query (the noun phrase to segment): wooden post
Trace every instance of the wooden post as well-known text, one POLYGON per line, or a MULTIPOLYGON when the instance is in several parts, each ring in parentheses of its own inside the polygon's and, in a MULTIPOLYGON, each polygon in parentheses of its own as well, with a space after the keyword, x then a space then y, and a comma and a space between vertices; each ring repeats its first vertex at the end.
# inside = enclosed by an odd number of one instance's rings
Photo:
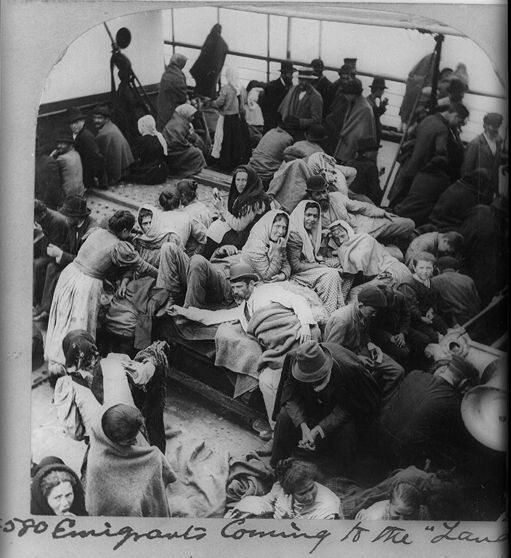
POLYGON ((172 46, 172 51, 174 55, 175 53, 175 34, 174 15, 174 10, 175 9, 171 8, 171 26, 172 46))
POLYGON ((267 68, 266 71, 267 77, 266 81, 269 82, 270 80, 270 59, 269 61, 270 53, 270 14, 267 14, 267 59, 266 64, 267 68))
POLYGON ((291 18, 287 16, 287 21, 286 42, 286 59, 290 59, 291 57, 290 47, 291 45, 291 18))

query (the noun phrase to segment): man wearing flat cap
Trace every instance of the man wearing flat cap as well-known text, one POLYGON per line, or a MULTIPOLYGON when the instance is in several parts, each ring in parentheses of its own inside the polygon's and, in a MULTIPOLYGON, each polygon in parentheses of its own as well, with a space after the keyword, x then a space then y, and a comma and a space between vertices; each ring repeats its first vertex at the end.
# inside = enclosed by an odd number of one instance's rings
POLYGON ((126 175, 129 167, 134 160, 130 147, 126 139, 118 127, 111 121, 112 111, 108 105, 100 104, 93 109, 93 122, 95 127, 98 131, 96 137, 97 144, 104 158, 105 172, 105 176, 102 182, 107 185, 113 186, 118 184, 126 175))
POLYGON ((355 78, 350 81, 343 86, 343 92, 348 101, 348 107, 346 113, 340 132, 338 142, 333 155, 339 162, 343 164, 353 158, 356 152, 356 144, 358 139, 364 137, 369 137, 377 142, 377 132, 372 108, 369 102, 362 95, 363 90, 361 81, 355 78))
POLYGON ((84 191, 82 162, 78 153, 75 149, 73 136, 69 130, 63 130, 57 133, 56 144, 56 148, 51 154, 57 161, 63 194, 64 198, 71 195, 83 195, 84 191))
POLYGON ((103 172, 103 157, 96 142, 95 136, 85 125, 86 116, 79 107, 70 107, 67 112, 67 120, 72 133, 75 144, 76 151, 79 153, 83 169, 83 181, 85 189, 95 188, 99 187, 103 172))
POLYGON ((495 113, 487 113, 483 119, 483 133, 474 138, 467 146, 461 171, 462 176, 466 175, 474 171, 478 168, 484 168, 490 173, 491 179, 490 188, 494 194, 498 193, 499 171, 499 167, 501 164, 503 141, 499 134, 499 129, 503 123, 503 119, 502 115, 495 113))
POLYGON ((385 311, 387 304, 387 298, 383 290, 376 286, 366 286, 360 290, 356 301, 339 309, 332 313, 325 327, 324 338, 329 343, 335 343, 352 351, 369 371, 373 374, 381 389, 383 397, 391 392, 404 376, 404 368, 387 355, 376 345, 370 340, 370 333, 371 319, 375 317, 379 311, 385 311))
POLYGON ((174 53, 171 58, 162 75, 160 83, 157 101, 157 111, 156 130, 161 131, 171 118, 176 107, 187 102, 188 97, 186 79, 182 70, 186 66, 187 58, 182 54, 178 53, 174 53))
POLYGON ((378 411, 380 398, 377 384, 358 358, 348 349, 332 343, 319 343, 311 340, 304 343, 295 351, 288 354, 284 363, 274 414, 276 421, 273 449, 270 463, 273 467, 280 460, 300 451, 313 455, 317 451, 326 450, 336 459, 337 472, 347 476, 353 472, 356 464, 357 441, 359 428, 372 422, 378 411))
POLYGON ((295 141, 299 141, 304 139, 306 131, 314 124, 321 124, 323 113, 323 99, 316 89, 314 89, 313 84, 316 78, 312 70, 302 69, 298 73, 298 85, 290 88, 279 107, 278 111, 281 115, 283 121, 295 141))
POLYGON ((292 85, 293 73, 297 71, 290 60, 281 61, 280 76, 278 79, 271 81, 264 86, 264 90, 259 99, 259 104, 263 113, 264 123, 263 133, 264 133, 276 127, 279 120, 278 108, 292 85))

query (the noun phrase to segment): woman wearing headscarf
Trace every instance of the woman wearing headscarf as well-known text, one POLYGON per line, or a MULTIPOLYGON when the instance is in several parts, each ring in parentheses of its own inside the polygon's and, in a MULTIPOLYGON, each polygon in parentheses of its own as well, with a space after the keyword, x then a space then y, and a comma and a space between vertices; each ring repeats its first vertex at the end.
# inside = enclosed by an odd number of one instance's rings
POLYGON ((35 515, 81 516, 87 516, 85 507, 84 492, 78 475, 58 457, 50 456, 44 458, 35 469, 31 486, 31 513, 35 515))
POLYGON ((154 446, 150 446, 144 434, 146 427, 142 414, 133 402, 128 376, 137 384, 147 385, 155 373, 156 363, 141 359, 140 365, 126 358, 121 360, 118 355, 112 355, 96 363, 93 368, 92 378, 85 382, 74 381, 78 372, 82 378, 81 369, 84 365, 79 362, 85 343, 91 345, 86 331, 72 331, 65 343, 67 363, 76 363, 72 367, 80 367, 73 375, 73 382, 68 375, 60 379, 57 388, 63 391, 64 385, 78 410, 89 439, 89 448, 87 458, 85 500, 87 509, 90 515, 161 517, 170 516, 165 487, 176 479, 175 475, 161 450, 154 446))
POLYGON ((190 73, 195 80, 195 95, 200 95, 213 98, 216 92, 216 88, 228 49, 227 44, 221 36, 222 26, 218 23, 213 26, 204 43, 197 59, 191 68, 190 73))
POLYGON ((331 313, 345 304, 345 297, 351 285, 351 279, 345 286, 339 270, 325 264, 323 259, 319 254, 321 243, 321 212, 319 203, 307 200, 300 202, 290 216, 289 237, 287 244, 287 254, 292 273, 291 279, 302 285, 313 289, 319 296, 328 313, 331 313))
MULTIPOLYGON (((101 341, 102 348, 107 347, 109 351, 133 354, 136 349, 145 348, 151 341, 152 322, 153 314, 159 307, 159 296, 155 289, 155 278, 141 275, 137 271, 128 270, 123 275, 120 285, 111 301, 103 321, 101 335, 98 332, 98 342, 101 341)), ((136 234, 132 239, 132 244, 143 260, 158 269, 160 261, 161 248, 164 243, 171 242, 181 246, 181 241, 177 234, 163 230, 160 217, 162 211, 149 204, 144 204, 138 209, 137 222, 142 234, 136 234)))
POLYGON ((168 170, 166 164, 167 148, 167 144, 162 134, 156 130, 156 124, 153 116, 146 115, 139 119, 137 124, 140 135, 135 141, 132 146, 132 152, 135 160, 130 166, 128 180, 135 183, 152 185, 164 183, 168 174, 168 170))
POLYGON ((230 171, 239 164, 248 162, 250 156, 249 133, 244 114, 244 108, 246 100, 246 90, 240 85, 237 71, 233 68, 226 68, 226 84, 222 87, 218 96, 215 100, 210 102, 210 106, 219 110, 219 116, 215 130, 213 147, 211 157, 217 160, 220 169, 230 171))
POLYGON ((167 188, 159 195, 159 203, 163 210, 158 215, 158 221, 161 232, 171 232, 177 234, 182 245, 186 250, 189 255, 193 255, 196 245, 206 243, 206 227, 199 221, 190 217, 187 213, 182 211, 180 207, 180 195, 172 188, 167 188), (193 239, 195 241, 193 246, 188 242, 193 239))
POLYGON ((338 220, 329 225, 331 239, 329 245, 333 250, 332 255, 338 259, 340 267, 344 273, 355 275, 360 273, 365 277, 374 277, 389 274, 396 285, 412 275, 407 266, 390 254, 388 250, 373 237, 366 233, 356 233, 346 221, 338 220))
POLYGON ((191 123, 197 109, 190 104, 182 104, 176 108, 171 118, 165 126, 162 133, 168 147, 167 163, 171 176, 177 176, 188 177, 198 173, 207 165, 201 147, 201 140, 193 130, 191 123))
POLYGON ((207 242, 200 254, 209 259, 216 248, 223 245, 233 245, 240 250, 245 243, 253 226, 270 208, 270 201, 265 192, 260 179, 255 171, 247 166, 239 166, 234 170, 226 208, 223 200, 217 197, 213 203, 221 218, 212 223, 207 232, 207 242))
POLYGON ((128 240, 136 218, 129 211, 119 210, 108 220, 108 228, 93 229, 82 245, 74 261, 65 268, 59 278, 51 306, 45 348, 45 355, 50 373, 60 373, 65 362, 62 347, 62 340, 69 331, 77 328, 86 330, 95 336, 102 291, 103 281, 112 270, 126 268, 136 269, 142 275, 157 276, 157 269, 143 260, 128 240))

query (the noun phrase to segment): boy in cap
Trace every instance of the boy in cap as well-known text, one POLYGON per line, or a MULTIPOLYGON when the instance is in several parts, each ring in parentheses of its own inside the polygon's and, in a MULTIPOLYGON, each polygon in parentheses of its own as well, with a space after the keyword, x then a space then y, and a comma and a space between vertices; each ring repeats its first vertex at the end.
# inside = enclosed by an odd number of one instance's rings
POLYGON ((100 186, 99 181, 103 173, 103 158, 95 139, 94 135, 85 125, 86 116, 79 107, 71 107, 67 113, 67 118, 74 140, 76 149, 80 156, 83 169, 83 181, 85 189, 96 188, 100 186))
POLYGON ((277 126, 278 122, 278 108, 292 85, 293 73, 297 71, 290 60, 281 61, 280 76, 278 79, 271 81, 264 86, 264 90, 259 99, 259 104, 263 113, 264 123, 264 128, 263 133, 277 126))
POLYGON ((499 130, 503 122, 503 116, 496 113, 487 113, 483 119, 483 133, 474 138, 467 146, 462 167, 462 175, 472 172, 478 168, 484 168, 490 173, 491 181, 491 188, 494 193, 498 193, 498 185, 499 167, 501 163, 503 141, 499 134, 499 130))
POLYGON ((74 140, 70 131, 64 130, 58 133, 56 141, 57 147, 51 154, 56 160, 58 165, 62 188, 64 194, 64 198, 71 195, 84 195, 83 172, 82 163, 79 155, 74 146, 74 140))
POLYGON ((118 184, 127 173, 129 167, 134 160, 130 147, 126 139, 120 130, 111 120, 112 111, 108 105, 97 105, 93 110, 93 123, 97 130, 96 141, 104 159, 106 178, 106 184, 112 186, 118 184))
POLYGON ((323 113, 323 99, 313 86, 316 77, 311 70, 300 69, 298 75, 298 85, 290 88, 279 107, 277 111, 281 114, 283 123, 288 126, 288 128, 295 141, 303 140, 305 136, 304 133, 314 124, 321 124, 323 113))
POLYGON ((370 87, 371 93, 366 98, 372 108, 376 126, 376 141, 378 144, 381 140, 381 126, 380 117, 385 113, 388 102, 388 98, 382 98, 385 89, 387 89, 384 78, 380 77, 375 77, 370 87))
POLYGON ((391 392, 404 376, 404 369, 371 341, 370 334, 371 319, 387 307, 387 299, 382 289, 375 286, 366 286, 358 293, 358 300, 346 306, 340 308, 331 314, 330 318, 325 327, 324 338, 329 343, 335 343, 348 349, 356 355, 362 363, 374 376, 381 388, 383 397, 391 392))
POLYGON ((288 354, 284 363, 274 414, 276 421, 273 448, 270 463, 274 467, 278 461, 300 451, 312 454, 317 451, 325 450, 335 459, 338 473, 348 475, 353 472, 356 462, 358 431, 360 427, 371 423, 378 411, 380 398, 377 384, 358 358, 349 350, 336 344, 326 342, 321 344, 312 340, 304 343, 295 351, 288 354))

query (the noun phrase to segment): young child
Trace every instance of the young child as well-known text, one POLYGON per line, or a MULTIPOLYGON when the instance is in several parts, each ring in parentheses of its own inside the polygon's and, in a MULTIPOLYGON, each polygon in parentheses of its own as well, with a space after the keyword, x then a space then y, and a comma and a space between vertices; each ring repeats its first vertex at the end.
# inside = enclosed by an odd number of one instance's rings
POLYGON ((277 480, 269 493, 264 496, 248 496, 237 502, 233 508, 227 512, 226 517, 271 517, 277 519, 308 519, 312 520, 331 519, 343 519, 341 509, 340 500, 332 491, 323 485, 316 482, 317 470, 312 464, 293 458, 287 458, 278 462, 275 468, 275 473, 277 480))
POLYGON ((416 350, 422 354, 426 344, 438 342, 439 338, 438 333, 445 334, 447 330, 445 322, 439 315, 440 300, 437 292, 431 288, 431 280, 433 276, 436 260, 434 256, 427 252, 420 252, 413 257, 412 264, 412 276, 401 283, 397 288, 406 298, 410 307, 411 319, 409 335, 409 340, 416 350))
POLYGON ((424 520, 429 519, 429 512, 427 507, 421 504, 422 497, 421 493, 417 487, 407 482, 402 482, 395 485, 390 494, 389 499, 377 502, 366 509, 360 510, 356 516, 355 520, 424 520))

